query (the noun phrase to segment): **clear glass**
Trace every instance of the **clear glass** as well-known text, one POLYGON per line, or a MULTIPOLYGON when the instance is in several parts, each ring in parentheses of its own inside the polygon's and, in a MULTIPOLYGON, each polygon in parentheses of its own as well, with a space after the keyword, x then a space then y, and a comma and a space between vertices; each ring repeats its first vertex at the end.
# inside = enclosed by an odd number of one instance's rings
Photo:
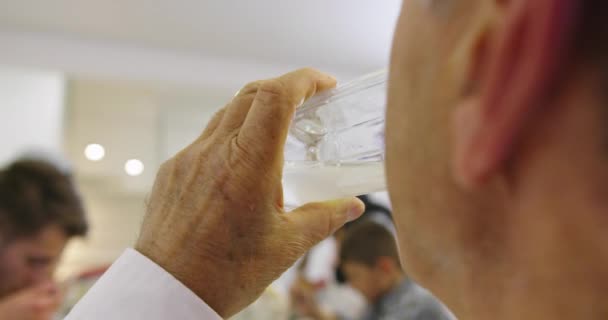
POLYGON ((285 162, 283 174, 284 198, 286 207, 292 208, 305 203, 361 195, 386 190, 384 171, 384 132, 387 80, 387 72, 383 70, 363 77, 314 96, 298 109, 293 120, 285 148, 285 162))

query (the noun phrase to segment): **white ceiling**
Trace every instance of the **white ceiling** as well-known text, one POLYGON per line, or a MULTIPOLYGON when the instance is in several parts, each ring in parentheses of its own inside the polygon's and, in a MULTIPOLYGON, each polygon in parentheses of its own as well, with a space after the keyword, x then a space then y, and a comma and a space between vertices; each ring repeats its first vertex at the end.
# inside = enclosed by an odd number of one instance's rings
POLYGON ((207 1, 197 0, 120 0, 91 1, 75 0, 1 0, 0 5, 0 60, 40 67, 55 68, 82 75, 175 81, 184 83, 209 84, 214 80, 224 87, 239 84, 247 77, 267 76, 298 66, 313 66, 348 77, 382 68, 387 64, 391 37, 401 0, 308 0, 304 1, 258 0, 254 1, 236 0, 207 1))

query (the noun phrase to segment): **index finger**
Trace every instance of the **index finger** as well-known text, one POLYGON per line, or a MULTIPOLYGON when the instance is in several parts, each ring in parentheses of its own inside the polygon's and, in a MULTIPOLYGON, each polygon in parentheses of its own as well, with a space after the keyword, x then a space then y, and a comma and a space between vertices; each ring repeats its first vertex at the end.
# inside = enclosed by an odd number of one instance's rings
MULTIPOLYGON (((301 69, 278 78, 266 81, 259 87, 250 110, 240 131, 238 139, 241 146, 245 146, 251 155, 270 160, 282 159, 282 154, 288 131, 295 109, 307 99, 319 92, 335 87, 336 79, 319 71, 312 69, 301 69)), ((263 161, 262 166, 275 161, 263 161)))

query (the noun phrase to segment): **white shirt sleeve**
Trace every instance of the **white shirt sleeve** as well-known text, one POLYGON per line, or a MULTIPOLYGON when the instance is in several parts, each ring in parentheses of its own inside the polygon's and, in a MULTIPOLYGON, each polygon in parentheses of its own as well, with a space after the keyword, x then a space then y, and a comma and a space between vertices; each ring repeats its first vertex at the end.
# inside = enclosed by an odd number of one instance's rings
POLYGON ((214 320, 223 319, 197 296, 180 282, 159 266, 135 250, 127 249, 123 254, 99 280, 78 304, 72 310, 65 320, 119 320, 123 319, 134 320, 142 319, 151 320, 181 319, 214 320))

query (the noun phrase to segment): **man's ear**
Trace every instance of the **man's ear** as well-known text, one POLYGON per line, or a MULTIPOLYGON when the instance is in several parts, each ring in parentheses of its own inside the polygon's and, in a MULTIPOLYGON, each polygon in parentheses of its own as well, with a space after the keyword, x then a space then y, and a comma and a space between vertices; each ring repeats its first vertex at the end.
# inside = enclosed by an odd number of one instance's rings
POLYGON ((474 85, 469 85, 453 115, 453 167, 456 180, 465 188, 473 188, 481 185, 490 177, 500 171, 504 164, 511 156, 514 148, 522 137, 524 131, 543 108, 548 108, 546 100, 550 92, 559 81, 560 74, 565 68, 566 56, 571 49, 571 39, 576 25, 578 0, 491 0, 496 8, 493 12, 496 16, 494 24, 485 32, 480 32, 476 44, 470 51, 470 70, 467 80, 474 85))

